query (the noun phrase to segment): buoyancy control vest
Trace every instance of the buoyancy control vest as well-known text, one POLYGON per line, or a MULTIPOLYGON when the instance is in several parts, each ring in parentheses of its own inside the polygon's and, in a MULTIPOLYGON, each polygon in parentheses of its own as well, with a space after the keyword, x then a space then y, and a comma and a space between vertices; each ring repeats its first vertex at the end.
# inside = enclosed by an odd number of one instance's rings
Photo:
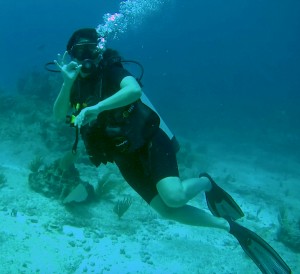
MULTIPOLYGON (((96 121, 82 127, 80 131, 83 140, 88 154, 91 160, 96 166, 101 163, 112 162, 114 153, 130 153, 142 147, 150 141, 159 128, 160 120, 158 114, 140 100, 123 107, 110 110, 100 113, 96 121)), ((112 63, 110 68, 104 68, 95 75, 88 79, 80 79, 76 80, 73 86, 71 94, 71 105, 76 108, 77 114, 85 106, 95 105, 100 101, 112 95, 119 90, 119 83, 107 82, 106 78, 112 77, 106 73, 121 73, 121 79, 125 75, 131 75, 118 63, 112 63)))
MULTIPOLYGON (((143 93, 141 99, 136 102, 125 107, 101 113, 96 121, 89 126, 82 127, 80 131, 88 154, 92 162, 98 166, 99 164, 113 161, 113 152, 118 149, 124 153, 136 150, 145 143, 149 141, 159 126, 168 136, 171 141, 176 152, 179 150, 179 145, 175 136, 153 106, 147 96, 143 93)), ((97 68, 97 72, 88 83, 85 89, 90 91, 84 94, 79 94, 72 91, 70 99, 74 111, 73 115, 68 116, 68 122, 71 124, 82 108, 96 104, 101 100, 112 95, 106 94, 106 96, 102 95, 103 83, 103 71, 107 68, 113 65, 123 68, 122 64, 133 63, 137 65, 140 69, 141 73, 136 79, 142 87, 141 81, 144 71, 143 67, 139 62, 131 60, 122 60, 120 56, 116 55, 101 61, 97 68)), ((44 67, 49 71, 54 72, 60 72, 60 70, 52 69, 53 62, 47 62, 44 67)), ((76 140, 73 146, 73 152, 76 152, 78 140, 78 128, 76 128, 76 140)))

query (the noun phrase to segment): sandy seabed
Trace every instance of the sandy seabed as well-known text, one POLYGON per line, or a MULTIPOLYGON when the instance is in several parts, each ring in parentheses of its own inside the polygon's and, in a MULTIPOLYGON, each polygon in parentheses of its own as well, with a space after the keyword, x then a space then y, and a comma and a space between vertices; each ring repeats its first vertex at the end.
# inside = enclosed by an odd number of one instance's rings
MULTIPOLYGON (((14 117, 15 124, 12 132, 11 113, 1 119, 1 144, 0 171, 7 179, 0 189, 0 274, 31 273, 166 273, 260 273, 257 267, 245 254, 235 239, 229 233, 216 229, 185 226, 159 217, 145 202, 126 185, 113 165, 103 166, 97 169, 82 161, 76 165, 83 179, 93 184, 105 173, 112 172, 123 187, 112 191, 112 198, 90 203, 65 206, 60 200, 46 197, 33 191, 28 185, 29 163, 37 153, 45 158, 49 163, 61 155, 59 147, 49 148, 49 142, 44 138, 52 138, 56 134, 42 132, 40 122, 29 121, 32 117, 21 114, 14 117), (133 200, 131 207, 120 219, 113 211, 114 204, 119 198, 130 195, 133 200), (26 126, 19 128, 25 118, 27 122, 26 126)), ((195 142, 179 139, 183 145, 178 157, 182 178, 196 176, 200 171, 207 170, 221 186, 228 190, 241 206, 246 215, 240 223, 255 231, 274 247, 292 269, 294 273, 300 273, 300 255, 278 240, 279 223, 278 216, 281 208, 285 208, 299 220, 300 203, 298 197, 299 192, 300 164, 292 159, 281 159, 281 166, 285 164, 288 168, 272 168, 271 157, 276 164, 278 156, 258 150, 250 156, 228 150, 222 144, 205 142, 205 149, 195 142), (268 158, 268 165, 264 164, 268 158)), ((189 203, 207 210, 204 195, 200 194, 189 203)), ((48 109, 42 108, 38 114, 47 116, 48 109)), ((50 130, 55 131, 55 127, 50 126, 50 130)))

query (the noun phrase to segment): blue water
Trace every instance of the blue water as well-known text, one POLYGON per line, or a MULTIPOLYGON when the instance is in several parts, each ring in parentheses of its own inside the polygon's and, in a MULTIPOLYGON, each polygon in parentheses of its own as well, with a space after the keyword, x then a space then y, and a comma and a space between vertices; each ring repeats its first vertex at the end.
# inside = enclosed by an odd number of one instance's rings
MULTIPOLYGON (((163 6, 161 10, 144 19, 142 25, 131 28, 117 40, 109 41, 108 45, 116 47, 127 58, 136 59, 142 62, 146 71, 144 81, 145 89, 163 115, 167 115, 169 123, 174 127, 180 123, 178 130, 188 130, 211 125, 231 127, 242 124, 247 127, 260 126, 280 127, 279 130, 289 130, 294 134, 299 134, 300 72, 300 18, 300 1, 183 1, 173 0, 163 6)), ((2 66, 0 78, 0 89, 9 92, 14 89, 18 80, 26 71, 43 69, 44 62, 56 59, 57 53, 64 51, 66 43, 70 35, 75 29, 86 26, 96 26, 102 22, 102 15, 107 12, 118 12, 119 1, 100 1, 93 0, 83 1, 49 1, 42 4, 37 1, 10 1, 6 0, 1 3, 0 19, 2 27, 0 31, 1 39, 0 47, 2 66)))

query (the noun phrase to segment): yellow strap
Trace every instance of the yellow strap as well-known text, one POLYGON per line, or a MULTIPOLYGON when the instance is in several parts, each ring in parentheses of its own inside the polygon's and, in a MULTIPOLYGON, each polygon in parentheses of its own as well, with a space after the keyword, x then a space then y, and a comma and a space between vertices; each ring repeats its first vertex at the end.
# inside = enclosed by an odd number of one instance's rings
POLYGON ((83 103, 81 106, 80 103, 77 103, 75 107, 75 110, 78 111, 88 106, 87 103, 83 103))
POLYGON ((75 123, 76 116, 74 114, 73 116, 72 114, 70 123, 73 124, 75 123))

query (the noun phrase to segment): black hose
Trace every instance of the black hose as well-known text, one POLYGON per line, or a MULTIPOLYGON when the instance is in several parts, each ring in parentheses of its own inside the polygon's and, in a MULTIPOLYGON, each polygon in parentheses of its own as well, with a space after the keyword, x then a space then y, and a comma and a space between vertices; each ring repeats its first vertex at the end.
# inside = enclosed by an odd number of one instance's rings
POLYGON ((58 69, 51 68, 51 66, 56 66, 55 62, 51 61, 53 62, 49 62, 44 65, 44 67, 47 71, 51 72, 60 73, 58 72, 62 72, 58 69))

